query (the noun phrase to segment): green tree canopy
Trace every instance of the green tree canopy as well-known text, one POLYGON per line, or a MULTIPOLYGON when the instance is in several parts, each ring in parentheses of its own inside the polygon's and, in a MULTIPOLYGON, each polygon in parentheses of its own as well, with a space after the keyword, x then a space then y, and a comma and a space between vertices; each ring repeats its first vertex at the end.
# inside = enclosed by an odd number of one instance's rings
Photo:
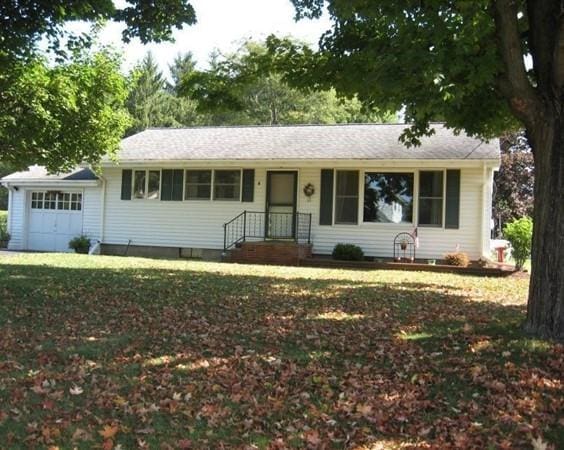
POLYGON ((5 0, 0 3, 0 61, 4 62, 10 59, 18 59, 35 55, 39 41, 44 38, 48 40, 53 51, 62 52, 66 48, 61 44, 66 43, 67 48, 87 44, 91 41, 91 34, 74 35, 65 29, 65 24, 74 21, 84 21, 94 24, 99 24, 105 21, 113 21, 126 24, 121 38, 126 42, 137 36, 143 43, 171 40, 173 30, 196 23, 195 11, 187 0, 163 0, 156 2, 149 2, 142 0, 129 0, 120 8, 111 0, 91 0, 84 2, 65 0, 39 1, 33 0, 5 0))
POLYGON ((82 161, 96 162, 104 155, 117 147, 129 121, 128 115, 123 106, 127 92, 125 79, 119 71, 120 59, 112 54, 103 51, 95 53, 86 53, 76 56, 72 61, 52 67, 43 59, 38 57, 15 64, 8 72, 0 72, 0 89, 2 100, 0 104, 0 160, 18 169, 33 164, 45 165, 51 171, 70 169, 82 161))
POLYGON ((130 81, 130 88, 126 104, 129 112, 133 119, 131 127, 127 130, 126 135, 130 135, 151 127, 176 127, 201 124, 204 117, 196 111, 196 103, 191 99, 177 96, 178 87, 178 80, 185 74, 189 74, 193 70, 194 64, 191 54, 178 55, 170 67, 172 83, 168 83, 151 53, 147 53, 141 62, 136 65, 129 75, 130 81))
POLYGON ((400 1, 378 0, 293 0, 298 18, 319 17, 326 9, 334 24, 321 38, 318 52, 286 39, 269 38, 268 44, 274 60, 289 82, 296 86, 333 87, 346 95, 356 95, 366 105, 392 110, 403 107, 409 125, 402 137, 406 143, 417 144, 419 137, 433 133, 430 121, 440 118, 451 128, 476 136, 491 138, 522 126, 526 128, 534 156, 535 172, 534 228, 531 277, 526 330, 541 336, 564 340, 564 181, 564 12, 561 0, 414 0, 400 1), (525 59, 531 60, 530 69, 526 66, 525 59))
POLYGON ((119 60, 107 52, 87 55, 87 50, 95 39, 96 33, 72 34, 65 26, 68 22, 85 21, 95 28, 109 20, 126 24, 122 37, 125 42, 137 36, 142 42, 170 40, 174 29, 195 23, 195 12, 187 0, 164 0, 157 2, 130 0, 122 7, 109 0, 93 0, 86 2, 63 0, 44 1, 22 0, 0 1, 0 160, 14 164, 20 168, 31 163, 44 164, 52 171, 68 168, 85 161, 96 163, 102 155, 116 150, 128 120, 123 107, 126 92, 123 78, 119 73, 119 60), (45 54, 39 48, 40 42, 47 42, 49 51, 45 54), (47 63, 48 58, 57 62, 57 67, 47 63))
POLYGON ((204 71, 192 70, 183 78, 181 92, 197 101, 199 111, 211 114, 211 122, 217 124, 231 123, 240 124, 272 124, 368 122, 394 120, 395 114, 384 115, 373 110, 366 111, 355 97, 339 98, 334 90, 329 87, 323 90, 311 89, 300 90, 290 86, 284 81, 264 43, 252 41, 246 41, 237 52, 221 58, 213 54, 209 70, 204 71))

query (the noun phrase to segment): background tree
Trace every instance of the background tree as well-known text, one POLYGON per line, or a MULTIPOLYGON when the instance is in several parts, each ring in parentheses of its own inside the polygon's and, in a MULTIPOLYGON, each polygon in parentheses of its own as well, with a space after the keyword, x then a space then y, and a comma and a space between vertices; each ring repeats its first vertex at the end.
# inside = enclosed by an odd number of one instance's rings
POLYGON ((179 87, 179 80, 184 76, 188 76, 194 69, 195 64, 191 54, 178 55, 170 66, 172 82, 168 82, 160 69, 150 51, 140 63, 136 65, 129 75, 130 81, 130 89, 126 103, 129 112, 133 119, 131 127, 127 130, 126 135, 131 135, 151 127, 176 127, 203 124, 206 116, 196 111, 197 104, 194 100, 178 95, 179 87))
POLYGON ((496 224, 497 234, 501 236, 504 224, 514 219, 518 219, 525 216, 532 216, 533 212, 534 190, 534 166, 533 155, 524 132, 504 135, 501 140, 501 161, 500 170, 494 175, 494 184, 493 213, 496 224))
POLYGON ((92 44, 96 33, 73 34, 67 31, 65 24, 72 21, 85 21, 96 27, 109 20, 124 23, 123 40, 128 41, 137 36, 142 42, 170 40, 174 29, 195 23, 195 12, 187 0, 165 0, 157 2, 131 0, 119 8, 110 0, 92 0, 86 3, 67 0, 37 2, 33 0, 7 0, 0 3, 0 161, 8 161, 21 169, 32 162, 45 165, 52 171, 69 168, 83 161, 96 163, 104 153, 116 151, 122 136, 126 117, 123 113, 124 87, 116 58, 105 53, 86 58, 84 49, 92 44), (41 40, 46 40, 50 51, 60 65, 56 67, 47 66, 39 47, 41 40))
POLYGON ((166 81, 150 51, 144 58, 132 71, 130 75, 130 88, 126 103, 127 108, 133 119, 133 124, 127 131, 127 135, 136 133, 149 127, 160 126, 173 126, 173 120, 171 112, 172 96, 166 89, 166 81))
POLYGON ((107 52, 89 53, 74 56, 73 61, 51 67, 41 57, 25 61, 13 66, 9 72, 0 73, 0 160, 20 170, 32 164, 45 165, 49 171, 68 170, 83 161, 96 162, 111 149, 117 148, 129 120, 127 113, 123 106, 127 94, 125 78, 120 72, 120 58, 107 52))
POLYGON ((161 0, 157 2, 149 2, 142 0, 131 0, 122 3, 124 7, 117 7, 113 0, 89 0, 88 3, 64 0, 38 2, 34 0, 5 0, 0 3, 0 62, 4 63, 18 59, 36 56, 40 40, 44 38, 48 40, 51 49, 61 55, 65 53, 65 49, 71 49, 91 42, 93 34, 87 33, 77 35, 65 30, 65 24, 72 21, 83 21, 93 24, 99 24, 105 21, 112 21, 125 24, 125 28, 122 34, 123 41, 128 42, 136 36, 143 43, 171 40, 173 29, 180 29, 185 25, 197 23, 194 10, 190 3, 185 0, 161 0))
POLYGON ((264 43, 246 40, 238 51, 222 58, 216 54, 212 54, 209 70, 203 71, 194 70, 184 77, 181 92, 197 101, 199 111, 210 114, 210 122, 214 124, 266 124, 335 123, 386 121, 395 121, 395 114, 381 114, 376 111, 365 112, 362 104, 355 98, 338 98, 335 90, 329 88, 322 90, 313 89, 301 90, 291 87, 282 78, 282 73, 277 71, 264 43))
MULTIPOLYGON (((8 209, 8 190, 0 185, 0 211, 8 209)), ((15 171, 14 167, 8 164, 4 163, 0 161, 0 178, 1 178, 15 171)))
POLYGON ((366 104, 394 110, 404 107, 406 119, 412 124, 403 134, 403 141, 416 144, 420 136, 432 133, 430 121, 441 116, 448 126, 475 136, 491 138, 524 125, 533 151, 535 167, 534 226, 531 281, 525 330, 540 336, 564 340, 564 187, 564 6, 561 0, 441 0, 392 2, 385 0, 349 0, 293 0, 299 18, 320 16, 326 6, 335 26, 321 37, 319 52, 288 41, 271 38, 268 44, 287 74, 287 79, 298 85, 331 86, 348 95, 356 95, 366 104), (530 56, 531 70, 525 67, 525 56, 530 56))

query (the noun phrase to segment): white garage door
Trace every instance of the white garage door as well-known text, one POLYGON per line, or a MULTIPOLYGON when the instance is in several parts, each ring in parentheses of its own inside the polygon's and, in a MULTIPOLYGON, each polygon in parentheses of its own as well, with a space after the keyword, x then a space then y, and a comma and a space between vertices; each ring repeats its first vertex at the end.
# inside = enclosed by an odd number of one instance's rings
POLYGON ((72 238, 82 234, 82 194, 78 192, 56 192, 52 191, 42 192, 31 192, 27 246, 29 250, 69 252, 68 243, 72 238))

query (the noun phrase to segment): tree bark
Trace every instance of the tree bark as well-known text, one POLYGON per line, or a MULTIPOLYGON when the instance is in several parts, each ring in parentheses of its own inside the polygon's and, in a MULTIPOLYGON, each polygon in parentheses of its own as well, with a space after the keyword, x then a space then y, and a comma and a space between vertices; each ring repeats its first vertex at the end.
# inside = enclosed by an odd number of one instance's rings
POLYGON ((526 331, 540 337, 564 341, 564 115, 561 106, 553 108, 549 115, 538 121, 535 126, 528 130, 532 141, 535 163, 534 220, 532 258, 532 267, 527 314, 525 325, 526 331))

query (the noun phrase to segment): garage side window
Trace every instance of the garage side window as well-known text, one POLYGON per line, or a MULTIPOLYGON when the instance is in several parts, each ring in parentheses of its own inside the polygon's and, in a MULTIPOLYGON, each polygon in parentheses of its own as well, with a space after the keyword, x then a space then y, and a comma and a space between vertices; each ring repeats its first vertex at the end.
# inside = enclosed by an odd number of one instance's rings
POLYGON ((44 193, 42 192, 32 192, 32 196, 31 207, 33 209, 43 209, 43 205, 44 193))

